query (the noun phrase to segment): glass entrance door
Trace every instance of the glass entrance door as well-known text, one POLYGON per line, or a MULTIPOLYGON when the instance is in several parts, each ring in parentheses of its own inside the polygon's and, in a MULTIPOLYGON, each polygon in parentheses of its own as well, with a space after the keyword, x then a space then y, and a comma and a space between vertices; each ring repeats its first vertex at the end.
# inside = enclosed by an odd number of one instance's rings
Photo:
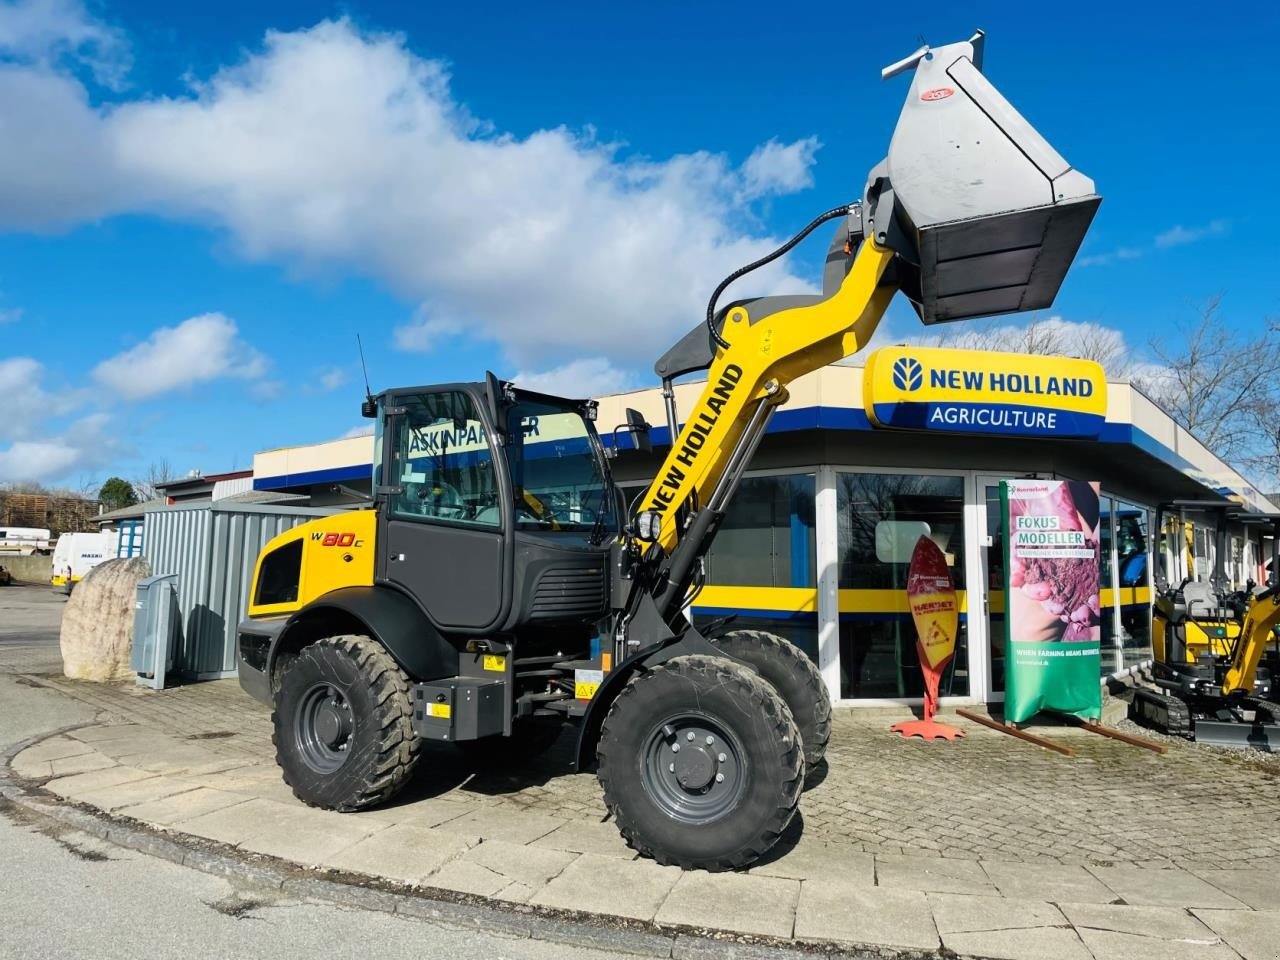
POLYGON ((977 524, 980 534, 978 541, 978 559, 980 574, 970 594, 970 616, 980 618, 985 631, 986 663, 984 696, 985 702, 1003 702, 1005 687, 1005 591, 1004 548, 1001 522, 1000 477, 979 474, 976 478, 977 524))

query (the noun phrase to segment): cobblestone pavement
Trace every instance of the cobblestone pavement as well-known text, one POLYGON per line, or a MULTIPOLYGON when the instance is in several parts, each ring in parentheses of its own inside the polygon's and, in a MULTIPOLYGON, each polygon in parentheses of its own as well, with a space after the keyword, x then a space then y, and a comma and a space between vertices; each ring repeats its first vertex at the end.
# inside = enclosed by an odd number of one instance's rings
MULTIPOLYGON (((1069 739, 1079 754, 1071 760, 959 720, 969 736, 957 745, 904 741, 886 731, 891 719, 878 712, 837 711, 827 767, 812 773, 792 837, 840 843, 862 853, 1005 861, 1048 861, 1076 865, 1144 864, 1205 868, 1274 866, 1280 856, 1280 764, 1177 742, 1164 757, 1072 729, 1054 730, 1051 735, 1069 739)), ((135 723, 190 743, 204 758, 260 765, 259 771, 273 771, 269 712, 243 694, 233 680, 190 685, 158 692, 126 685, 91 685, 45 676, 32 679, 99 709, 103 719, 135 723)), ((518 810, 568 821, 602 821, 605 813, 594 774, 568 774, 571 730, 549 753, 508 771, 476 774, 451 747, 431 749, 397 806, 433 799, 466 801, 484 811, 518 810)))

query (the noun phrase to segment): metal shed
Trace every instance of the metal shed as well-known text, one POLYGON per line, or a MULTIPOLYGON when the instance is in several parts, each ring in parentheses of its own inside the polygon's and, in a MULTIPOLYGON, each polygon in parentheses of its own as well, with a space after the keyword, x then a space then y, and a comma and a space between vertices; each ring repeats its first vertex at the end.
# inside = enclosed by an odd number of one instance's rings
POLYGON ((180 630, 173 671, 193 679, 212 679, 236 676, 236 626, 244 614, 255 561, 262 547, 274 536, 317 517, 331 515, 332 509, 212 502, 149 509, 145 515, 146 543, 144 552, 154 575, 175 574, 180 630))

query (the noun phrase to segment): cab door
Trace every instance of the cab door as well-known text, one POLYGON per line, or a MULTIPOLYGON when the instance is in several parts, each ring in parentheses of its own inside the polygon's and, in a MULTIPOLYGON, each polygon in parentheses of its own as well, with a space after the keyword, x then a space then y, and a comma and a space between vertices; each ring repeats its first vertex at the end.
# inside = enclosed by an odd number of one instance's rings
POLYGON ((377 491, 380 502, 378 578, 415 596, 431 618, 440 628, 467 633, 480 633, 499 624, 508 610, 508 508, 505 504, 506 472, 474 395, 463 387, 394 394, 386 396, 381 468, 377 491))

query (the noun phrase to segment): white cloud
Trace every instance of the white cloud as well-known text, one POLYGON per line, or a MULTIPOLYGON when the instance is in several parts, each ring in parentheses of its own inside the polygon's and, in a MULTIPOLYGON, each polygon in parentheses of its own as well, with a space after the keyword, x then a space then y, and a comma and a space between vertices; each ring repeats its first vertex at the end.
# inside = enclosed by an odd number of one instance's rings
POLYGON ((347 381, 347 375, 345 371, 337 367, 329 367, 320 371, 317 376, 318 381, 322 389, 326 391, 333 391, 344 385, 347 381))
POLYGON ((523 371, 510 378, 517 386, 531 391, 580 398, 590 398, 628 391, 636 387, 635 377, 616 367, 603 357, 591 357, 576 360, 541 372, 523 371))
POLYGON ((739 195, 744 201, 773 194, 794 192, 812 186, 813 182, 812 171, 816 152, 821 145, 817 138, 812 136, 789 144, 783 144, 773 139, 755 149, 742 166, 742 188, 739 195))
POLYGON ((1143 249, 1134 247, 1120 247, 1111 251, 1080 257, 1075 264, 1080 267, 1101 266, 1109 265, 1118 261, 1124 261, 1137 259, 1143 256, 1143 249))
POLYGON ((98 412, 76 419, 63 432, 17 440, 0 451, 0 482, 16 482, 31 481, 48 484, 64 479, 76 471, 101 467, 123 452, 125 445, 110 429, 108 414, 98 412))
MULTIPOLYGON (((620 147, 559 127, 520 136, 494 131, 469 115, 452 93, 443 64, 413 55, 401 36, 367 33, 343 19, 292 33, 269 32, 261 49, 194 86, 190 96, 134 100, 95 110, 74 80, 34 67, 0 86, 0 126, 18 130, 25 149, 0 153, 0 225, 53 226, 117 212, 151 212, 223 226, 245 256, 320 274, 342 269, 369 275, 424 307, 394 338, 402 349, 431 350, 453 335, 495 342, 513 365, 541 367, 581 356, 603 356, 615 363, 663 349, 692 324, 716 280, 775 246, 776 238, 761 236, 748 201, 806 187, 817 141, 767 142, 738 167, 722 154, 700 152, 655 160, 624 155, 620 147)), ((756 273, 738 289, 758 295, 807 288, 781 262, 756 273)))
POLYGON ((46 65, 69 59, 88 66, 96 81, 113 89, 120 89, 130 66, 130 56, 127 42, 119 30, 90 15, 82 3, 71 0, 16 0, 11 3, 0 4, 0 54, 23 62, 46 65))
POLYGON ((1200 226, 1188 227, 1179 224, 1157 235, 1154 241, 1155 246, 1162 249, 1190 244, 1207 237, 1224 234, 1229 229, 1229 221, 1222 219, 1216 219, 1200 226))
POLYGON ((155 331, 143 342, 98 364, 93 371, 93 378, 126 399, 135 400, 227 377, 258 381, 267 369, 266 359, 241 339, 235 323, 221 313, 209 313, 190 318, 174 327, 164 327, 155 331))
POLYGON ((64 389, 47 389, 50 377, 43 365, 31 357, 11 357, 0 359, 0 396, 3 400, 3 414, 0 418, 0 441, 29 439, 37 435, 45 424, 72 412, 84 402, 84 391, 64 389))
POLYGON ((8 309, 0 309, 0 325, 14 323, 20 320, 24 313, 23 308, 10 308, 8 309))
POLYGON ((365 423, 352 428, 342 434, 342 439, 356 438, 359 437, 373 436, 374 432, 374 425, 370 423, 365 423))

